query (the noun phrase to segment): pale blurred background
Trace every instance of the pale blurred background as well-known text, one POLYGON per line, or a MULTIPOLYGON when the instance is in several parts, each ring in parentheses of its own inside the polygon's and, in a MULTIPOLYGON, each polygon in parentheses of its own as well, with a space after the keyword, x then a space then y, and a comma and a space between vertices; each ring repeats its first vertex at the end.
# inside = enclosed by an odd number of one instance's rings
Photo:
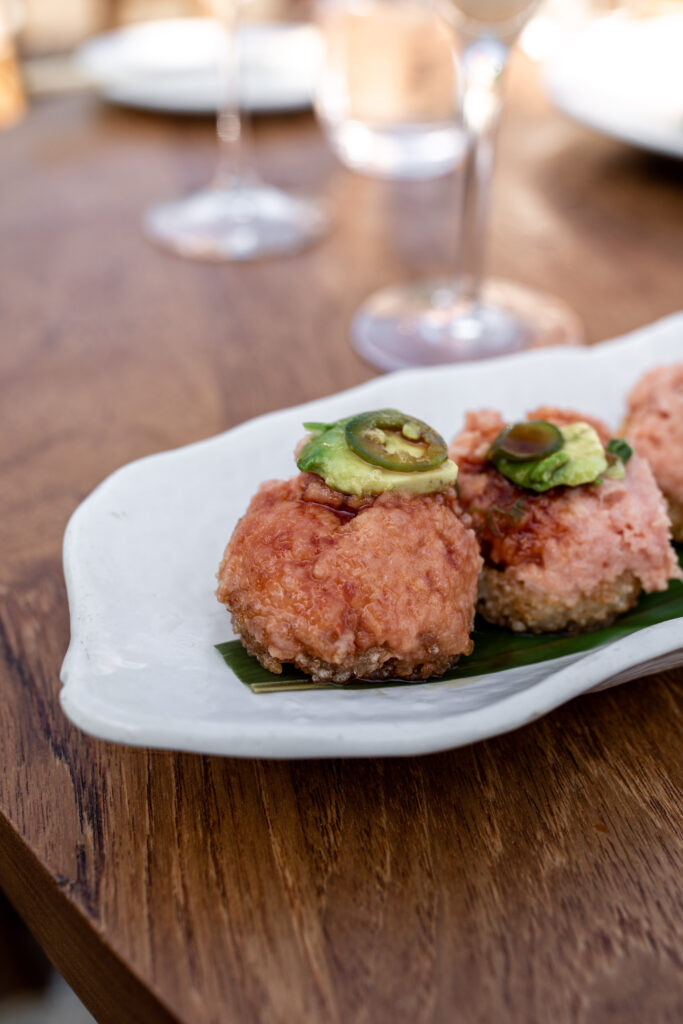
MULTIPOLYGON (((20 44, 23 52, 29 54, 49 53, 69 50, 90 36, 119 25, 158 18, 211 15, 212 7, 210 0, 61 0, 57 3, 52 0, 20 0, 19 7, 23 9, 23 23, 20 35, 20 44)), ((309 17, 311 10, 310 0, 251 0, 245 6, 244 17, 253 20, 286 20, 309 17)))
MULTIPOLYGON (((355 166, 342 141, 338 141, 332 124, 339 108, 339 66, 343 60, 348 94, 343 116, 364 122, 388 123, 394 120, 439 123, 452 117, 457 107, 457 84, 454 80, 448 33, 437 15, 438 0, 280 0, 248 0, 241 5, 241 20, 248 23, 316 22, 327 43, 327 68, 333 70, 319 88, 317 109, 336 154, 349 166, 355 166)), ((72 58, 85 42, 122 26, 179 17, 202 17, 218 10, 214 0, 35 0, 0 0, 0 124, 11 124, 25 110, 23 94, 34 96, 83 87, 86 82, 83 65, 72 58), (20 70, 12 54, 19 56, 20 70)), ((652 23, 683 14, 683 0, 545 0, 522 35, 521 46, 533 60, 548 61, 592 20, 606 16, 652 23)), ((683 44, 680 31, 674 38, 669 24, 661 34, 667 54, 662 53, 662 67, 654 67, 657 83, 651 83, 655 61, 633 68, 631 92, 658 89, 655 104, 660 101, 668 114, 678 104, 683 125, 683 83, 679 75, 683 62, 675 59, 683 44), (672 60, 678 64, 678 75, 668 71, 672 60)), ((451 168, 460 154, 453 138, 443 151, 443 160, 435 164, 435 174, 451 168)), ((621 44, 615 37, 615 45, 606 47, 603 79, 613 78, 609 60, 615 59, 621 44)), ((622 64, 632 66, 631 42, 626 40, 622 64)), ((649 42, 643 35, 643 44, 655 49, 661 44, 658 36, 649 42)), ((581 114, 567 103, 557 104, 572 116, 581 114)))
MULTIPOLYGON (((89 36, 120 24, 163 17, 194 16, 211 13, 211 0, 58 0, 6 0, 7 6, 20 10, 22 25, 20 40, 23 52, 31 54, 65 51, 77 45, 89 36)), ((681 6, 679 0, 551 0, 545 7, 551 10, 589 9, 597 14, 620 9, 638 16, 649 16, 681 6)), ((250 0, 245 6, 245 17, 251 19, 276 20, 310 16, 313 0, 250 0)), ((385 6, 390 6, 392 0, 387 0, 385 6)))
MULTIPOLYGON (((315 22, 326 40, 328 74, 319 89, 317 107, 333 149, 348 166, 355 166, 344 139, 337 140, 333 123, 339 107, 339 68, 344 61, 345 117, 376 124, 401 120, 438 124, 452 117, 457 107, 457 90, 449 48, 449 34, 437 15, 438 0, 287 0, 249 0, 241 5, 241 20, 248 23, 315 22)), ((82 62, 73 59, 83 43, 122 26, 171 18, 209 16, 217 10, 216 0, 39 0, 0 0, 0 124, 11 124, 25 111, 25 97, 84 87, 87 81, 82 62)), ((521 37, 522 48, 533 60, 548 61, 592 20, 606 16, 652 23, 683 14, 683 0, 545 0, 521 37)), ((656 67, 658 97, 668 112, 678 104, 683 125, 683 86, 678 59, 678 75, 669 72, 669 66, 683 45, 680 32, 674 39, 669 24, 662 36, 667 54, 662 53, 662 68, 656 67), (672 79, 667 87, 663 75, 672 79)), ((441 173, 454 165, 459 155, 457 140, 444 141, 443 160, 435 162, 434 173, 441 173)), ((653 71, 650 65, 633 68, 631 91, 647 91, 653 71)), ((621 46, 617 38, 605 53, 604 80, 614 78, 609 63, 621 46)), ((626 41, 622 63, 631 66, 632 56, 626 41)), ((573 117, 581 113, 562 101, 558 105, 573 117)), ((659 37, 648 43, 644 35, 642 44, 658 48, 659 37)))

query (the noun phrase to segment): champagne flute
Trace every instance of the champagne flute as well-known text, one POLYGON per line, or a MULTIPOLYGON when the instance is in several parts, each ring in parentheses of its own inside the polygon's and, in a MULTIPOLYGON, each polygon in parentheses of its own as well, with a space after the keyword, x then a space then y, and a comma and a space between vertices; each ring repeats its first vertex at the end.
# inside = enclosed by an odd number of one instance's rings
POLYGON ((389 287, 371 296, 354 317, 351 334, 355 348, 369 363, 386 370, 485 358, 549 344, 579 344, 583 340, 580 322, 573 312, 557 298, 517 284, 483 278, 484 240, 496 136, 502 105, 503 80, 511 46, 539 0, 440 0, 440 9, 452 30, 454 55, 461 72, 461 118, 469 142, 463 165, 462 202, 458 229, 456 273, 449 279, 419 282, 389 287))
POLYGON ((217 116, 218 166, 212 182, 205 188, 184 198, 154 205, 144 213, 144 228, 150 239, 186 257, 217 261, 250 260, 266 256, 284 254, 301 248, 319 238, 328 227, 328 217, 322 204, 312 198, 294 195, 266 184, 259 179, 248 157, 248 119, 239 112, 240 61, 238 33, 239 10, 246 0, 210 0, 211 11, 225 32, 225 43, 221 65, 222 102, 217 116))

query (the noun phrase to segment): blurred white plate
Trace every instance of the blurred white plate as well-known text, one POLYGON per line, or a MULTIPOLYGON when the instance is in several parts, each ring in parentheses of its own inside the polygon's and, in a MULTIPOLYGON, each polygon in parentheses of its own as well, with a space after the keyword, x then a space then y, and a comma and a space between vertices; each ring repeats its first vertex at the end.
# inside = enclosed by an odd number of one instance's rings
POLYGON ((564 113, 593 129, 643 148, 679 158, 683 157, 683 12, 647 19, 632 19, 619 15, 603 18, 589 24, 555 52, 545 69, 545 80, 552 101, 564 113))
POLYGON ((62 668, 61 705, 70 719, 87 732, 115 742, 225 755, 279 758, 408 755, 451 748, 517 728, 580 694, 683 662, 683 618, 663 622, 589 652, 473 678, 361 691, 344 689, 254 695, 227 667, 213 645, 232 638, 229 615, 214 597, 215 574, 227 540, 260 482, 295 473, 292 451, 306 420, 331 420, 363 409, 396 406, 428 420, 447 438, 459 430, 465 410, 488 404, 513 420, 541 402, 574 407, 603 417, 616 428, 623 414, 626 394, 644 371, 656 364, 683 360, 683 313, 615 342, 588 349, 550 349, 467 365, 404 371, 380 377, 355 389, 258 418, 211 439, 134 462, 110 476, 75 510, 64 537, 64 564, 71 618, 71 643, 62 668))
MULTIPOLYGON (((194 114, 214 113, 218 107, 220 92, 219 62, 226 43, 224 31, 219 23, 210 19, 178 18, 132 25, 95 38, 83 46, 77 54, 78 65, 108 100, 128 106, 175 113, 194 114)), ((309 24, 244 24, 239 30, 239 44, 241 52, 241 105, 254 112, 276 112, 303 109, 311 105, 321 54, 321 41, 317 29, 309 24)))

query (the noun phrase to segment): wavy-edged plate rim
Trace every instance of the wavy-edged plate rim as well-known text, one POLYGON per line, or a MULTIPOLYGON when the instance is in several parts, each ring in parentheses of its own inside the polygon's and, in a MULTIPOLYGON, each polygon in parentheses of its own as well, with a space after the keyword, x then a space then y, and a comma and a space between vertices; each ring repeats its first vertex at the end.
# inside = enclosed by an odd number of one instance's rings
MULTIPOLYGON (((114 472, 76 509, 68 524, 64 541, 64 566, 71 617, 71 640, 62 668, 61 705, 69 718, 85 731, 106 740, 135 745, 222 755, 278 758, 410 755, 449 749, 506 732, 538 718, 582 693, 683 663, 683 618, 663 622, 566 662, 546 662, 553 670, 517 691, 495 697, 485 706, 453 711, 447 704, 455 691, 480 686, 492 677, 469 679, 458 685, 435 682, 398 688, 391 696, 379 686, 376 691, 348 691, 340 695, 329 691, 300 695, 253 695, 228 671, 215 651, 226 686, 242 690, 238 717, 189 714, 192 696, 163 665, 122 664, 111 670, 105 659, 119 650, 111 622, 94 614, 102 597, 102 583, 87 547, 98 539, 97 530, 111 531, 122 495, 135 502, 141 480, 149 487, 150 473, 175 479, 228 450, 258 445, 261 437, 281 436, 284 423, 304 420, 328 405, 360 405, 410 384, 415 395, 436 392, 457 376, 464 388, 468 377, 501 374, 508 383, 518 376, 528 380, 539 367, 553 370, 564 364, 592 365, 596 373, 638 354, 636 377, 648 366, 683 358, 683 314, 677 314, 616 340, 588 349, 545 350, 464 366, 399 371, 326 398, 260 416, 215 437, 138 460, 114 472), (119 699, 117 686, 127 686, 143 668, 169 689, 159 691, 168 700, 147 706, 141 701, 119 699), (372 711, 386 706, 387 719, 361 715, 369 695, 374 701, 372 711), (182 702, 176 712, 170 713, 173 700, 182 702), (320 703, 332 699, 335 703, 331 710, 320 703)), ((117 530, 136 529, 137 511, 127 525, 125 515, 119 516, 117 530)), ((230 637, 227 617, 222 635, 206 639, 207 644, 230 637)), ((192 672, 201 680, 202 670, 189 662, 192 672)), ((196 646, 194 636, 187 649, 192 659, 196 646)), ((196 659, 207 656, 202 645, 196 659)))

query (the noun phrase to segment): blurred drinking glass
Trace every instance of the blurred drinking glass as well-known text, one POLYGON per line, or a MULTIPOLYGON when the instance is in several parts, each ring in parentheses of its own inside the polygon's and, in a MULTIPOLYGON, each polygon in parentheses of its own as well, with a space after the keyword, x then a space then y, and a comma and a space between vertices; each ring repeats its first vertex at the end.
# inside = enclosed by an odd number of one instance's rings
POLYGON ((215 261, 249 260, 298 250, 318 238, 328 227, 328 219, 322 204, 311 198, 294 195, 261 182, 249 160, 246 132, 247 119, 240 114, 238 95, 239 66, 238 25, 239 9, 246 0, 211 0, 210 8, 224 28, 226 38, 222 71, 223 101, 217 120, 219 147, 218 166, 213 181, 205 188, 185 198, 155 205, 146 212, 143 225, 149 237, 156 242, 187 257, 215 261))
POLYGON ((354 345, 364 359, 385 370, 490 357, 549 344, 577 344, 583 340, 577 317, 561 300, 513 283, 483 279, 484 241, 496 134, 502 106, 502 85, 511 45, 537 4, 537 0, 442 0, 441 9, 451 29, 453 52, 461 72, 461 120, 469 142, 463 166, 462 206, 457 231, 457 267, 452 278, 390 287, 372 296, 355 316, 352 329, 354 345))
POLYGON ((22 117, 26 108, 25 96, 15 51, 13 38, 19 21, 19 9, 15 0, 0 0, 0 129, 10 127, 22 117))
POLYGON ((432 177, 449 172, 463 156, 466 141, 457 120, 457 95, 449 32, 437 12, 435 4, 412 0, 319 0, 318 15, 326 50, 316 101, 316 111, 330 143, 339 159, 353 170, 379 176, 404 179, 432 177))

